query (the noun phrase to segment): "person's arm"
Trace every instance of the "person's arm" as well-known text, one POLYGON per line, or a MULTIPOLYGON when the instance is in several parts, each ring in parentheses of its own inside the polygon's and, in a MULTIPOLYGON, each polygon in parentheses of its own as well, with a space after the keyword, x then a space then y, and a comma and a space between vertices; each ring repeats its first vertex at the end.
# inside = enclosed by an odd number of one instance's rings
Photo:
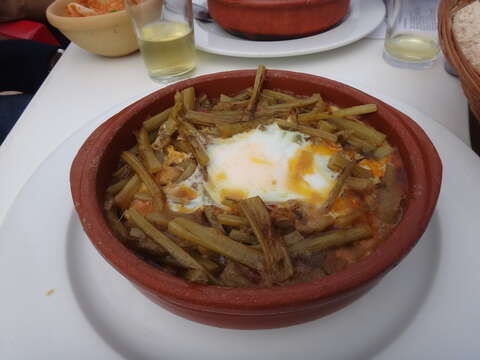
POLYGON ((57 52, 58 47, 34 41, 17 39, 15 40, 6 40, 0 41, 0 68, 1 70, 0 91, 19 91, 34 94, 51 69, 55 55, 57 52))
POLYGON ((0 23, 22 19, 26 19, 38 21, 42 22, 46 22, 45 12, 47 7, 54 1, 52 0, 1 0, 2 4, 0 6, 0 23))

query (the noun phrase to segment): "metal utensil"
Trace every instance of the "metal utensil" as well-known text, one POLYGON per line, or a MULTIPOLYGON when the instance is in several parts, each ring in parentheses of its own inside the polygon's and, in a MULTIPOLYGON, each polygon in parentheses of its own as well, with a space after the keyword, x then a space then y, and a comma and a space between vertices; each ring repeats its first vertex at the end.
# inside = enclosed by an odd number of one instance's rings
POLYGON ((210 15, 208 10, 205 6, 199 5, 195 3, 192 3, 193 14, 194 18, 200 21, 205 22, 213 22, 213 20, 210 15))

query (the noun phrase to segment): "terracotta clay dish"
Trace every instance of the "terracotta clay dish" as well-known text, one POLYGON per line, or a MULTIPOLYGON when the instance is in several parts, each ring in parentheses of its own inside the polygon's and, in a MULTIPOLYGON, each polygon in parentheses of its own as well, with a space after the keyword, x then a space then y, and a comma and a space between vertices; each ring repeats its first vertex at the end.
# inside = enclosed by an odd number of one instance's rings
POLYGON ((118 271, 148 297, 169 311, 194 321, 221 327, 247 329, 273 328, 292 325, 316 319, 349 304, 364 293, 405 257, 421 237, 427 226, 434 209, 441 186, 442 167, 438 154, 423 130, 411 119, 383 102, 349 86, 327 79, 311 75, 268 69, 263 88, 281 90, 306 96, 318 93, 342 108, 362 104, 375 103, 379 110, 363 117, 369 124, 387 135, 390 143, 397 148, 405 169, 408 186, 401 220, 391 233, 371 254, 341 271, 312 281, 268 288, 232 288, 191 283, 167 273, 139 257, 116 238, 108 224, 104 210, 105 192, 122 151, 129 149, 137 141, 133 134, 147 117, 160 112, 173 104, 175 92, 192 86, 199 92, 214 98, 224 94, 234 94, 251 86, 255 77, 255 70, 242 70, 207 75, 179 82, 151 94, 124 109, 95 130, 80 149, 72 165, 70 177, 73 200, 84 230, 101 255, 118 271))
POLYGON ((278 40, 298 38, 319 33, 336 25, 345 17, 348 11, 350 0, 208 0, 209 11, 215 22, 232 34, 252 40, 278 40))

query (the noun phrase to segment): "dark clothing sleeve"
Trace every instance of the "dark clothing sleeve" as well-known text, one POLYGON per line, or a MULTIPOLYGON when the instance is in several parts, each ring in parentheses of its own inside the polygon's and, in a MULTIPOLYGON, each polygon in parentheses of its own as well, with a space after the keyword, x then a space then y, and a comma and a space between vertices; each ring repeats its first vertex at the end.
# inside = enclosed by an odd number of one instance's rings
POLYGON ((29 40, 2 40, 0 43, 0 91, 18 91, 31 94, 35 93, 47 75, 50 69, 53 56, 57 51, 58 47, 29 40))
POLYGON ((26 19, 44 22, 46 21, 45 14, 46 9, 54 0, 0 0, 0 22, 4 22, 17 20, 22 19, 26 19))
POLYGON ((20 94, 16 95, 10 95, 0 96, 0 146, 4 140, 9 132, 16 122, 32 98, 34 96, 30 94, 20 94))

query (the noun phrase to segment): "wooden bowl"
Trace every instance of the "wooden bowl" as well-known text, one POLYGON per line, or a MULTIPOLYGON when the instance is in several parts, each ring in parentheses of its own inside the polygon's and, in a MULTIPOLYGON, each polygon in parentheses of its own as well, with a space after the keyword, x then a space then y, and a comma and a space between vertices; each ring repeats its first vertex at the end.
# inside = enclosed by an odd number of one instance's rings
POLYGON ((312 35, 327 30, 340 22, 346 15, 348 11, 350 0, 208 0, 209 11, 216 23, 232 34, 253 40, 277 40, 297 38, 312 35))
POLYGON ((124 109, 95 130, 80 149, 72 165, 70 178, 73 200, 84 230, 101 255, 115 268, 151 299, 172 312, 189 319, 214 326, 247 329, 271 328, 292 325, 316 319, 350 303, 381 279, 383 275, 397 265, 419 240, 429 221, 435 206, 441 185, 442 167, 438 154, 423 130, 411 119, 383 102, 349 86, 317 76, 285 71, 268 70, 265 83, 267 88, 288 90, 300 95, 318 93, 342 107, 368 103, 377 103, 378 112, 364 116, 369 123, 388 135, 390 142, 397 147, 405 167, 408 183, 407 197, 402 220, 386 240, 368 257, 335 274, 306 283, 262 289, 228 288, 190 283, 166 273, 139 258, 116 238, 109 227, 103 211, 104 194, 121 152, 131 147, 136 141, 133 131, 139 128, 146 117, 173 105, 175 92, 193 85, 199 93, 205 93, 211 97, 218 97, 221 93, 233 94, 252 85, 255 75, 255 70, 242 70, 207 75, 179 82, 155 92, 124 109))
POLYGON ((47 8, 46 13, 48 21, 55 27, 59 29, 65 36, 77 45, 90 52, 95 54, 112 57, 127 55, 137 50, 138 46, 137 40, 128 16, 126 10, 100 15, 84 17, 69 17, 65 6, 72 0, 56 0, 47 8))

